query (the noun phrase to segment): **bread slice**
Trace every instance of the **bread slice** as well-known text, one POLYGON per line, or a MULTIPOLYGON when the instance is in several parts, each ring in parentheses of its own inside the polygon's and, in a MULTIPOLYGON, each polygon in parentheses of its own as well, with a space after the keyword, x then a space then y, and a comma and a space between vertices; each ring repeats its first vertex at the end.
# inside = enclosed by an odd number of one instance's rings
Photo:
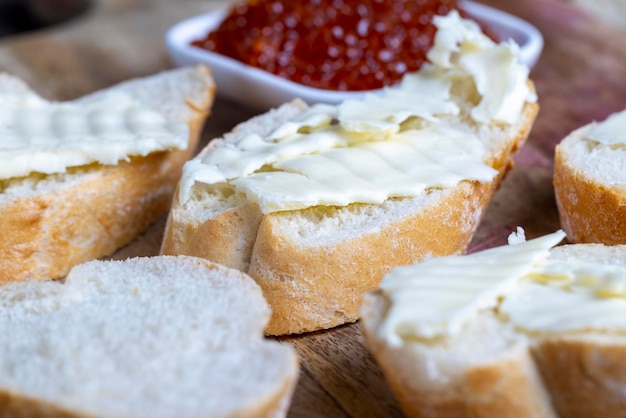
MULTIPOLYGON (((492 196, 505 174, 512 166, 512 157, 527 137, 537 112, 537 105, 528 103, 518 123, 512 126, 476 126, 462 120, 448 121, 478 133, 488 149, 487 163, 500 173, 489 183, 463 182, 456 187, 447 189, 433 189, 419 197, 391 199, 382 204, 355 204, 345 207, 314 207, 297 211, 278 212, 263 215, 257 205, 228 190, 217 189, 181 205, 176 197, 167 221, 161 254, 184 254, 203 257, 247 272, 260 284, 272 308, 272 317, 267 332, 275 335, 306 332, 335 326, 357 320, 361 295, 377 286, 381 277, 394 266, 412 263, 436 256, 464 252, 492 196)), ((295 101, 240 125, 228 137, 211 141, 209 148, 254 131, 262 135, 301 111, 303 103, 295 101)))
POLYGON ((626 148, 622 145, 602 144, 588 138, 589 131, 595 127, 604 124, 594 122, 573 132, 557 145, 555 152, 554 184, 556 201, 562 228, 566 231, 569 241, 576 243, 602 243, 610 245, 626 244, 626 178, 623 171, 626 166, 626 148))
MULTIPOLYGON (((297 210, 266 212, 232 187, 195 183, 190 199, 180 199, 180 189, 170 212, 161 249, 161 254, 187 254, 206 258, 245 271, 259 283, 272 309, 272 318, 266 332, 273 335, 299 333, 328 328, 357 320, 361 295, 377 286, 382 276, 394 266, 416 262, 430 257, 464 252, 490 199, 507 171, 511 168, 513 155, 526 139, 538 110, 537 102, 526 101, 522 109, 514 111, 515 121, 511 123, 478 123, 471 117, 482 99, 473 82, 453 81, 450 92, 459 114, 437 114, 436 122, 419 118, 405 122, 450 128, 477 136, 484 149, 484 163, 498 171, 490 182, 462 181, 453 187, 433 187, 414 197, 392 197, 381 203, 352 203, 345 206, 319 205, 297 210)), ((306 104, 296 100, 239 125, 224 137, 212 141, 195 161, 199 161, 217 147, 225 149, 250 135, 257 134, 264 137, 305 112, 306 104)), ((411 98, 403 98, 408 102, 428 102, 429 89, 424 89, 411 98)), ((533 91, 532 82, 528 81, 529 90, 533 91)), ((429 87, 439 85, 436 79, 429 87)))
POLYGON ((0 331, 3 342, 0 346, 0 416, 93 417, 285 417, 298 374, 297 357, 291 346, 263 338, 263 328, 269 319, 270 311, 257 284, 243 273, 197 258, 164 256, 113 261, 92 261, 74 267, 64 281, 32 281, 0 286, 0 331))
MULTIPOLYGON (((77 103, 89 103, 108 93, 117 91, 126 93, 142 105, 158 112, 168 119, 189 124, 188 148, 184 150, 155 152, 113 165, 92 164, 68 169, 66 173, 45 175, 36 173, 23 177, 0 180, 0 253, 0 284, 16 280, 60 278, 65 275, 73 265, 109 254, 133 240, 153 222, 167 212, 183 163, 194 154, 199 134, 213 102, 214 86, 210 71, 205 67, 191 67, 164 72, 145 78, 128 81, 79 99, 77 103)), ((18 94, 27 97, 34 94, 20 81, 5 74, 0 77, 0 92, 18 94)))
MULTIPOLYGON (((605 418, 623 416, 626 409, 626 368, 623 363, 626 353, 626 330, 588 328, 559 332, 549 332, 525 329, 514 323, 504 314, 500 305, 479 310, 475 316, 469 317, 460 330, 454 334, 432 338, 405 337, 401 344, 392 344, 381 335, 381 328, 393 305, 390 298, 380 289, 365 296, 362 308, 362 326, 367 343, 408 417, 463 416, 498 417, 553 417, 572 418, 595 417, 605 418)), ((598 244, 573 244, 552 248, 548 259, 570 262, 594 262, 626 268, 626 246, 606 246, 598 244)), ((543 310, 564 315, 558 319, 566 324, 570 314, 561 306, 533 307, 539 319, 543 310)), ((582 304, 574 309, 577 316, 595 315, 582 304)), ((626 310, 626 298, 606 298, 610 304, 619 304, 626 310)))

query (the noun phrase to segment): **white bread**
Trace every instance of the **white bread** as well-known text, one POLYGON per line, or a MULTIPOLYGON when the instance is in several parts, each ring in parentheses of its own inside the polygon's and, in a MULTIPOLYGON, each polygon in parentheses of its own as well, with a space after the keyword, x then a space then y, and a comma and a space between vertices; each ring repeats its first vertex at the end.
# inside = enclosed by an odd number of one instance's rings
POLYGON ((556 201, 562 227, 567 234, 569 241, 575 243, 603 243, 609 245, 626 244, 626 177, 624 169, 626 165, 626 148, 618 145, 614 146, 595 143, 587 138, 588 129, 598 124, 592 123, 576 130, 562 140, 555 149, 554 185, 556 201))
MULTIPOLYGON (((35 174, 0 181, 0 284, 16 280, 60 278, 65 275, 73 265, 109 254, 133 240, 152 223, 167 212, 183 163, 193 155, 201 129, 213 102, 214 86, 210 71, 205 67, 191 67, 164 72, 148 77, 128 81, 78 99, 77 103, 87 103, 112 91, 123 91, 145 107, 155 110, 169 120, 187 123, 190 131, 187 150, 156 152, 112 165, 93 164, 68 169, 66 173, 45 175, 35 174)), ((16 78, 3 74, 0 78, 0 92, 30 94, 28 88, 16 78)))
MULTIPOLYGON (((622 417, 626 412, 626 335, 616 331, 598 331, 588 330, 560 333, 531 333, 522 331, 493 309, 485 309, 467 322, 460 332, 452 336, 429 339, 405 339, 401 346, 393 346, 379 335, 380 326, 391 306, 390 301, 381 290, 365 295, 362 310, 362 326, 367 343, 408 417, 466 416, 489 417, 530 417, 595 418, 622 417)), ((606 246, 598 244, 573 244, 552 248, 549 259, 558 260, 596 261, 605 264, 626 266, 626 246, 606 246)))
MULTIPOLYGON (((181 205, 175 197, 167 223, 161 253, 166 254, 184 254, 203 257, 247 272, 260 284, 273 312, 267 332, 274 335, 305 332, 355 321, 358 317, 358 307, 363 293, 376 287, 381 277, 392 267, 415 262, 434 256, 464 252, 486 207, 505 174, 512 166, 512 157, 527 137, 538 109, 537 105, 528 102, 518 123, 511 126, 477 126, 462 118, 447 120, 449 124, 475 132, 487 147, 486 162, 500 173, 489 183, 463 182, 451 189, 431 190, 419 197, 387 200, 383 205, 355 204, 345 207, 317 207, 296 211, 279 212, 263 215, 257 205, 248 201, 241 195, 206 193, 201 200, 193 199, 181 205)), ((198 158, 222 141, 233 141, 253 131, 262 135, 302 111, 304 103, 295 101, 240 125, 222 139, 214 139, 198 158)))
POLYGON ((255 282, 243 273, 200 259, 182 256, 170 257, 135 258, 122 261, 92 261, 73 267, 64 284, 58 281, 33 281, 8 284, 0 288, 0 416, 5 417, 211 417, 285 417, 298 374, 297 357, 291 346, 263 338, 263 329, 269 318, 269 308, 255 282))

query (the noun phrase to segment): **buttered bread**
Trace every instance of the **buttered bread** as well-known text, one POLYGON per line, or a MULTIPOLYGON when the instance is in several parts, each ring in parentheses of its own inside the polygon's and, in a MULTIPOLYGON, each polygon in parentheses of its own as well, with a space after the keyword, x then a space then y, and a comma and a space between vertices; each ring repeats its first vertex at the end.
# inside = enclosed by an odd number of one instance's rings
POLYGON ((110 254, 135 238, 168 210, 175 185, 179 180, 183 163, 193 154, 202 125, 213 103, 214 87, 210 71, 204 67, 189 67, 170 71, 140 79, 132 80, 69 102, 54 102, 41 98, 19 80, 6 74, 0 76, 0 156, 3 162, 0 170, 0 283, 38 279, 53 279, 63 277, 73 265, 110 254))
POLYGON ((497 44, 481 33, 477 25, 455 13, 434 19, 438 29, 428 63, 417 73, 407 74, 400 84, 360 100, 348 100, 336 106, 320 104, 310 107, 297 100, 243 123, 222 138, 214 140, 194 159, 186 163, 165 231, 162 253, 200 256, 247 272, 259 283, 273 310, 267 333, 274 334, 302 333, 357 320, 361 294, 375 287, 390 268, 437 256, 464 252, 486 206, 512 162, 512 156, 528 135, 538 108, 528 68, 521 63, 517 46, 509 42, 497 44))
POLYGON ((394 269, 382 280, 379 290, 366 295, 362 308, 362 323, 367 342, 409 417, 421 417, 450 414, 466 415, 470 413, 487 417, 604 417, 621 416, 626 409, 626 370, 623 366, 626 338, 626 247, 576 244, 552 248, 566 236, 562 231, 528 241, 512 236, 511 244, 464 256, 448 256, 394 269))
POLYGON ((566 232, 571 242, 582 243, 626 244, 626 170, 626 114, 626 110, 611 114, 605 121, 593 122, 572 132, 555 147, 555 157, 554 184, 556 201, 562 227, 566 232))

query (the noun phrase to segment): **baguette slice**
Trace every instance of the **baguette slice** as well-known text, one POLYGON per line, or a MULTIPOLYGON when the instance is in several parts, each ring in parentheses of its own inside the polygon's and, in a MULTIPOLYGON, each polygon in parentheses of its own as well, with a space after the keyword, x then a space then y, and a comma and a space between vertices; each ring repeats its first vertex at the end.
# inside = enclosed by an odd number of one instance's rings
MULTIPOLYGON (((374 173, 384 180, 403 173, 402 162, 395 168, 399 148, 391 144, 383 151, 388 139, 416 130, 442 129, 450 138, 459 133, 476 138, 478 154, 493 175, 470 181, 465 173, 456 181, 441 186, 436 169, 421 178, 397 176, 410 186, 427 184, 424 190, 389 193, 378 200, 366 198, 327 200, 309 196, 311 207, 290 200, 278 209, 254 203, 271 196, 297 194, 296 187, 309 188, 312 183, 282 183, 268 194, 246 198, 246 190, 227 180, 246 175, 248 158, 238 158, 244 168, 215 173, 204 171, 202 180, 184 176, 168 218, 161 254, 187 254, 206 258, 246 272, 259 283, 272 309, 272 318, 266 332, 274 335, 299 333, 328 328, 357 320, 361 294, 376 287, 383 275, 395 266, 416 262, 431 257, 464 252, 493 194, 512 165, 512 157, 527 137, 538 110, 532 83, 528 78, 528 69, 517 61, 517 50, 510 44, 496 45, 482 33, 477 25, 453 12, 447 16, 435 18, 438 29, 434 45, 429 52, 429 62, 417 76, 409 74, 396 90, 388 89, 380 102, 373 95, 359 103, 348 101, 334 113, 319 107, 305 114, 314 131, 307 138, 307 129, 285 134, 297 125, 289 122, 305 111, 305 104, 297 100, 241 124, 222 138, 215 140, 187 167, 192 174, 198 167, 221 164, 238 146, 244 154, 250 150, 271 148, 274 142, 300 145, 323 131, 311 115, 320 116, 340 132, 347 131, 342 140, 379 144, 385 163, 379 174, 373 167, 366 174, 359 152, 351 153, 349 170, 331 156, 321 156, 334 162, 326 167, 309 161, 311 169, 321 175, 312 180, 341 192, 343 198, 355 191, 344 184, 367 183, 365 195, 381 188, 367 177, 374 173), (199 160, 209 153, 214 162, 206 164, 199 160), (329 173, 346 173, 340 176, 335 184, 329 173), (277 129, 276 138, 265 138, 277 129), (308 139, 298 142, 301 134, 308 139)), ((431 161, 441 162, 443 152, 434 157, 429 148, 425 161, 416 156, 411 169, 428 167, 431 161)), ((300 152, 315 159, 317 150, 304 145, 300 152)), ((449 156, 466 156, 470 153, 465 149, 457 152, 449 151, 449 156)), ((269 184, 275 173, 266 174, 259 184, 269 184)), ((291 157, 289 144, 278 159, 291 157)), ((460 168, 458 162, 449 171, 460 168)))
MULTIPOLYGON (((296 211, 276 212, 263 215, 256 204, 248 201, 241 195, 215 190, 203 194, 201 199, 192 199, 181 205, 176 196, 168 218, 161 253, 199 256, 247 272, 260 284, 272 309, 272 318, 266 332, 273 335, 299 333, 328 328, 357 320, 361 295, 377 286, 382 276, 393 267, 420 261, 431 257, 464 252, 494 192, 513 163, 512 157, 526 139, 538 110, 537 103, 527 103, 518 122, 513 125, 478 126, 462 118, 450 118, 446 123, 475 133, 487 148, 486 163, 500 172, 491 182, 481 183, 464 181, 454 188, 430 190, 418 197, 390 199, 382 204, 355 204, 345 207, 315 207, 296 211)), ((224 142, 234 141, 251 133, 266 134, 301 112, 305 105, 298 100, 239 125, 224 138, 213 140, 197 158, 224 142)))
POLYGON ((34 281, 8 284, 0 288, 0 385, 0 416, 7 417, 220 417, 277 417, 285 415, 298 374, 297 357, 291 346, 263 339, 263 329, 271 313, 256 282, 242 273, 196 257, 171 257, 134 258, 123 261, 92 261, 73 267, 64 284, 57 281, 34 281))
MULTIPOLYGON (((79 99, 78 103, 87 103, 112 91, 121 91, 131 96, 142 105, 158 112, 169 120, 187 123, 190 131, 187 150, 154 152, 144 157, 135 157, 114 165, 94 164, 68 169, 66 173, 47 175, 33 175, 0 181, 0 284, 15 280, 60 278, 65 275, 73 265, 109 254, 129 243, 169 209, 172 195, 184 162, 193 155, 201 129, 213 102, 214 86, 210 71, 205 67, 190 67, 165 72, 145 78, 128 81, 79 99)), ((5 74, 0 76, 0 92, 28 95, 33 93, 19 80, 5 74)))
MULTIPOLYGON (((587 330, 557 333, 539 332, 524 332, 492 309, 484 309, 466 323, 462 330, 455 335, 436 339, 407 339, 399 346, 391 344, 380 336, 381 324, 392 306, 388 297, 378 290, 365 295, 362 310, 362 326, 367 343, 408 417, 478 416, 483 417, 530 417, 595 418, 622 417, 626 412, 626 332, 587 330)), ((592 261, 612 265, 626 266, 626 246, 606 246, 599 244, 572 244, 553 248, 550 252, 550 260, 592 261)), ((580 305, 581 317, 590 312, 580 305)), ((625 299, 609 302, 626 304, 625 299)))
MULTIPOLYGON (((566 232, 569 240, 574 243, 603 243, 609 245, 626 244, 626 147, 622 145, 610 145, 600 144, 590 140, 587 135, 590 129, 600 124, 592 123, 573 132, 557 145, 555 152, 554 184, 556 201, 562 227, 566 232)), ((622 131, 622 144, 626 141, 622 131)))

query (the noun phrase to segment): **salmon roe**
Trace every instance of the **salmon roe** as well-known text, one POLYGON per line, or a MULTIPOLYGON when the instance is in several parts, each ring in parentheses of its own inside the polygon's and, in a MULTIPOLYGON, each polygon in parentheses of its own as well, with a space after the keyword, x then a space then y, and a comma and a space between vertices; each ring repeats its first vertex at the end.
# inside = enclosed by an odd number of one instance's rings
POLYGON ((217 29, 211 32, 203 39, 193 41, 192 45, 216 52, 290 80, 316 88, 339 90, 367 90, 394 84, 406 73, 418 70, 426 60, 426 54, 432 45, 436 28, 432 22, 433 15, 445 15, 452 10, 458 10, 464 15, 455 0, 249 0, 245 3, 235 5, 217 29))

